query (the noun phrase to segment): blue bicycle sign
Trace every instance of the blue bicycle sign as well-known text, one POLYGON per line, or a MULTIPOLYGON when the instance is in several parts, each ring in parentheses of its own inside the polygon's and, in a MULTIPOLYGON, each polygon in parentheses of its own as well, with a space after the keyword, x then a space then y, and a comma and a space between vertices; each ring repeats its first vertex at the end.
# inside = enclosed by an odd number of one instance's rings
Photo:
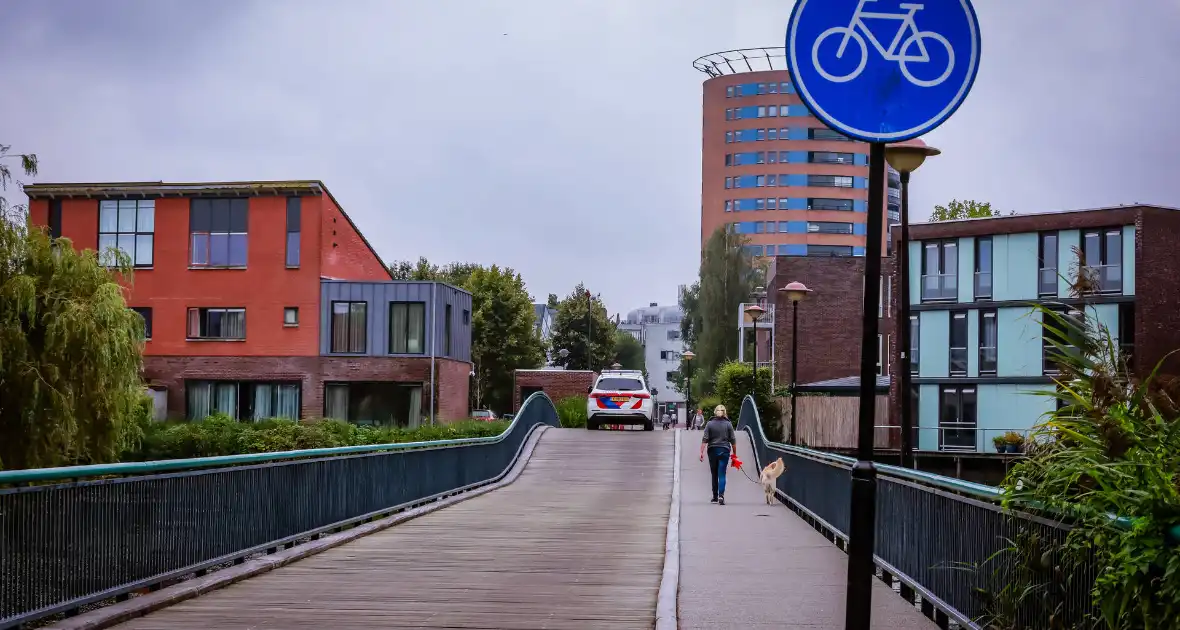
POLYGON ((816 69, 824 78, 834 82, 846 82, 854 79, 862 73, 868 59, 867 39, 884 59, 898 62, 900 71, 911 83, 924 87, 940 85, 950 75, 954 65, 954 49, 944 36, 931 31, 919 31, 915 22, 915 14, 925 7, 921 4, 903 3, 900 8, 909 12, 901 14, 864 12, 864 4, 878 0, 860 0, 849 25, 845 27, 833 27, 827 30, 816 39, 812 51, 812 61, 816 69), (818 54, 824 41, 830 36, 842 36, 836 55, 837 59, 843 57, 850 40, 859 48, 859 63, 853 71, 841 76, 825 72, 818 54), (940 44, 946 51, 946 66, 944 71, 932 80, 919 80, 908 70, 907 63, 927 63, 932 60, 925 46, 924 39, 940 44), (871 30, 864 23, 865 19, 901 20, 901 24, 886 50, 871 30))
POLYGON ((897 142, 927 133, 947 119, 964 100, 977 74, 980 54, 979 28, 970 0, 796 0, 787 32, 787 64, 800 99, 817 118, 845 135, 870 142, 897 142))

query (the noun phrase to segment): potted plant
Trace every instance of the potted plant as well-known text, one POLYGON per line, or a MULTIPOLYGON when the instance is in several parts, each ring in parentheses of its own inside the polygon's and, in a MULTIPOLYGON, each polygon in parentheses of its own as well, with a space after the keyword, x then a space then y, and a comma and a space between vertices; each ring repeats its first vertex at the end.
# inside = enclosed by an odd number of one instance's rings
POLYGON ((1004 434, 1004 440, 1007 446, 1007 453, 1019 453, 1023 452, 1025 439, 1021 434, 1013 431, 1009 431, 1004 434))
POLYGON ((1007 446, 1006 439, 1004 435, 998 435, 993 438, 993 444, 997 453, 1007 453, 1007 446))

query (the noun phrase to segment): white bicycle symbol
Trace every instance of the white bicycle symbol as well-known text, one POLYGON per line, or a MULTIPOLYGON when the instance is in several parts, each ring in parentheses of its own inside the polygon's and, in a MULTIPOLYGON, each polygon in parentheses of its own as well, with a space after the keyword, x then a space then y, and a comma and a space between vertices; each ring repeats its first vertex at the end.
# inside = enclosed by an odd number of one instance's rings
POLYGON ((878 0, 860 0, 848 27, 833 27, 825 31, 816 39, 812 52, 812 62, 819 74, 831 82, 841 83, 853 80, 862 73, 866 65, 868 52, 865 35, 886 61, 897 61, 902 74, 912 83, 921 87, 932 87, 943 83, 950 75, 954 67, 954 49, 944 36, 932 31, 919 31, 914 20, 915 13, 924 8, 924 4, 900 3, 900 8, 909 12, 902 14, 863 12, 865 2, 874 2, 878 0), (831 35, 843 35, 842 40, 835 56, 841 60, 850 39, 860 47, 860 61, 853 71, 842 76, 835 75, 826 71, 819 62, 819 50, 822 43, 831 35), (908 69, 907 63, 928 63, 931 59, 923 40, 927 39, 938 42, 946 49, 948 60, 946 70, 936 79, 927 81, 916 78, 908 69), (902 22, 887 50, 863 23, 865 18, 898 20, 902 22), (917 46, 918 54, 907 54, 912 44, 917 46), (857 31, 858 26, 864 35, 857 31), (908 37, 901 39, 908 32, 908 37))

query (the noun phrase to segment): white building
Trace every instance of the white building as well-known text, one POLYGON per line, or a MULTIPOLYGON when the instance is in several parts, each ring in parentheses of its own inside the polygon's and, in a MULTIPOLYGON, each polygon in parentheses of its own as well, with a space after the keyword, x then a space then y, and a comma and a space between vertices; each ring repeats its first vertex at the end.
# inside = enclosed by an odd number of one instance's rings
POLYGON ((633 335, 645 348, 645 365, 649 378, 649 387, 657 389, 656 401, 662 406, 675 406, 677 421, 683 423, 686 417, 685 396, 676 390, 673 380, 678 372, 685 347, 681 335, 681 322, 684 314, 679 306, 660 306, 656 303, 652 303, 647 307, 633 310, 627 314, 626 319, 618 324, 618 329, 633 335))

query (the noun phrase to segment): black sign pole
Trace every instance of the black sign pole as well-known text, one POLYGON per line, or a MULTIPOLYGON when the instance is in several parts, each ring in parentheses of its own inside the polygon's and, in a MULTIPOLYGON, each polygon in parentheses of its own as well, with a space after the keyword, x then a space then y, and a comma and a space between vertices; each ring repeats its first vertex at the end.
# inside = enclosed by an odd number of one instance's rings
POLYGON ((862 329, 859 416, 859 431, 857 449, 857 461, 852 470, 846 602, 846 630, 870 630, 872 582, 874 578, 874 545, 876 502, 876 471, 873 461, 874 449, 878 320, 886 164, 884 143, 870 143, 868 197, 868 213, 862 329))

